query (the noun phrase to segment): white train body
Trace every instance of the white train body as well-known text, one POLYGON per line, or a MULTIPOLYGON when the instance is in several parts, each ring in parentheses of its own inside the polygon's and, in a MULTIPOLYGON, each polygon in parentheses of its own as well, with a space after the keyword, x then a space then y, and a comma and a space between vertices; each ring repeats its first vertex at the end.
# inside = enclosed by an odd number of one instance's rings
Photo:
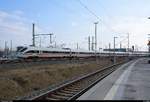
MULTIPOLYGON (((95 51, 78 50, 75 50, 67 48, 50 48, 34 47, 30 46, 28 47, 24 47, 17 52, 17 57, 22 58, 58 58, 73 57, 91 57, 95 56, 95 51)), ((97 52, 96 55, 99 56, 113 56, 114 54, 114 52, 104 51, 102 52, 97 52)), ((133 53, 123 52, 115 52, 116 54, 116 56, 126 56, 128 55, 133 56, 138 55, 138 53, 134 53, 133 55, 133 53)), ((145 55, 144 53, 143 55, 145 55)))
POLYGON ((56 57, 54 58, 63 57, 74 57, 72 56, 76 57, 80 57, 78 56, 82 57, 86 57, 94 54, 93 53, 93 52, 77 51, 65 48, 49 48, 33 47, 23 47, 19 52, 18 50, 17 57, 24 58, 38 57, 41 58, 47 58, 56 57), (92 54, 89 54, 90 53, 92 54))

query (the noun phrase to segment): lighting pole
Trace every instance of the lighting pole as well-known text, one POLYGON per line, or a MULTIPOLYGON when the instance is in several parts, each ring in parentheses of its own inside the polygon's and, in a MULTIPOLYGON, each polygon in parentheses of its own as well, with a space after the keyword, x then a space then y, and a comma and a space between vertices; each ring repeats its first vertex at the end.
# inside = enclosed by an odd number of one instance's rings
POLYGON ((90 35, 88 38, 88 48, 90 52, 91 49, 91 44, 90 35))
POLYGON ((77 51, 79 48, 79 44, 77 42, 77 51))
POLYGON ((50 36, 50 44, 52 44, 52 37, 53 33, 49 34, 46 34, 50 36))
POLYGON ((109 56, 111 59, 110 55, 111 49, 111 43, 109 43, 109 56))
POLYGON ((32 46, 35 46, 35 24, 33 22, 32 27, 32 46))
POLYGON ((94 51, 94 36, 92 36, 92 41, 91 50, 94 51))
POLYGON ((120 40, 120 51, 122 48, 122 42, 120 40))
POLYGON ((97 26, 98 22, 94 22, 95 26, 95 53, 96 63, 97 61, 97 53, 96 55, 97 51, 97 26))
POLYGON ((40 39, 40 46, 38 47, 41 47, 41 36, 40 39))
POLYGON ((114 37, 114 65, 116 63, 116 59, 115 48, 115 39, 119 37, 114 37))
POLYGON ((131 51, 129 50, 130 46, 129 43, 130 45, 129 37, 129 33, 127 34, 128 36, 127 35, 128 41, 128 52, 131 51))
POLYGON ((95 53, 97 49, 97 26, 98 22, 94 22, 95 26, 95 53))
POLYGON ((12 39, 10 42, 10 55, 12 58, 12 39))

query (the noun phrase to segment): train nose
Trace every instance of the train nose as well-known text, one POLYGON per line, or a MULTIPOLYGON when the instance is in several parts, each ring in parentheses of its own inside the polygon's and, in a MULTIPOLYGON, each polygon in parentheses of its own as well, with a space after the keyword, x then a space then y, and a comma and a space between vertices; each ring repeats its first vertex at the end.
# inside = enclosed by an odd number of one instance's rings
POLYGON ((16 57, 22 57, 22 53, 21 52, 17 52, 19 53, 16 53, 16 57))

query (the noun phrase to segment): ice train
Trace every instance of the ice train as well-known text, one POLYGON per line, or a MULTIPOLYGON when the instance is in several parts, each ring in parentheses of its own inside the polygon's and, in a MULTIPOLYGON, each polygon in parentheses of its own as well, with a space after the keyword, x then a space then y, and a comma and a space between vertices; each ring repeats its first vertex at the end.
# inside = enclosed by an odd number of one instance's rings
MULTIPOLYGON (((20 58, 26 58, 24 59, 29 58, 66 58, 75 57, 73 58, 77 57, 82 58, 88 57, 101 56, 114 56, 114 52, 112 51, 100 51, 102 52, 96 51, 95 53, 95 51, 79 50, 72 49, 68 48, 60 48, 48 47, 50 48, 42 47, 37 47, 29 46, 27 47, 23 47, 17 51, 17 57, 20 58)), ((146 53, 130 52, 115 52, 115 55, 118 56, 145 56, 146 54, 146 53)))

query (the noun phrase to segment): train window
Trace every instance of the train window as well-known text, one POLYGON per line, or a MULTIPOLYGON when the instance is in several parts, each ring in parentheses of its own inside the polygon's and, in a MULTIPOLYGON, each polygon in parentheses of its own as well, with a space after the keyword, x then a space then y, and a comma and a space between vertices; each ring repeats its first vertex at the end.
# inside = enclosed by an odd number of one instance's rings
POLYGON ((60 52, 54 51, 51 53, 63 53, 64 54, 66 52, 60 52))
POLYGON ((31 50, 29 51, 25 52, 27 53, 39 53, 39 51, 37 50, 31 50))
POLYGON ((26 53, 34 53, 34 51, 32 49, 31 51, 27 51, 26 53))
POLYGON ((39 51, 37 50, 35 50, 34 53, 39 53, 39 51))
POLYGON ((71 52, 72 54, 76 54, 76 52, 71 52))
POLYGON ((26 48, 22 48, 19 52, 22 52, 26 50, 28 48, 24 47, 26 48))
POLYGON ((80 54, 87 54, 84 52, 80 52, 80 54))
POLYGON ((43 51, 43 53, 59 53, 61 52, 51 51, 43 51))
POLYGON ((60 53, 67 54, 71 52, 64 52, 52 51, 41 51, 44 53, 60 53))
POLYGON ((69 51, 70 52, 63 52, 61 53, 68 54, 73 53, 69 51))
POLYGON ((43 53, 51 53, 48 51, 43 51, 43 53))
POLYGON ((53 52, 49 52, 52 53, 57 53, 55 51, 51 51, 53 52))
POLYGON ((57 52, 60 53, 64 54, 66 52, 57 52))

